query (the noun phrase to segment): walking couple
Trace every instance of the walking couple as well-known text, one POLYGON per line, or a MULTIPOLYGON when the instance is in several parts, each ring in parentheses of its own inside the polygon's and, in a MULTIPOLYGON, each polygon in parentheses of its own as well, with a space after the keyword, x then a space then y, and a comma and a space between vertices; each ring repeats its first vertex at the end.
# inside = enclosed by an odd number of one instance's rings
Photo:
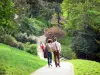
POLYGON ((61 46, 59 42, 57 42, 57 38, 56 37, 52 40, 53 39, 49 39, 48 38, 47 43, 45 47, 44 54, 44 58, 47 58, 48 60, 48 65, 49 67, 52 66, 52 53, 54 55, 54 59, 55 65, 57 68, 59 66, 60 68, 60 58, 61 46))

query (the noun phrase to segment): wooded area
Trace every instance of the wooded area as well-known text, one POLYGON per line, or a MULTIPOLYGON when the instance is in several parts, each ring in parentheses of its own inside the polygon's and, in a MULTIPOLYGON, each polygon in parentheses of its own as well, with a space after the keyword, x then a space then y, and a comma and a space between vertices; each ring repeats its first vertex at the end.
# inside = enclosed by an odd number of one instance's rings
POLYGON ((36 55, 36 51, 31 51, 36 48, 36 40, 32 37, 37 36, 39 36, 44 34, 44 30, 48 28, 50 28, 58 26, 58 24, 54 24, 51 22, 53 17, 55 18, 54 21, 58 20, 64 20, 59 22, 61 30, 66 32, 66 36, 59 38, 59 36, 61 33, 61 31, 54 31, 55 34, 56 32, 59 41, 61 42, 62 46, 62 50, 61 55, 67 59, 80 58, 93 60, 100 61, 100 9, 100 0, 0 0, 0 43, 8 44, 9 45, 20 49, 36 55), (57 8, 58 6, 59 8, 59 13, 56 12, 57 8))

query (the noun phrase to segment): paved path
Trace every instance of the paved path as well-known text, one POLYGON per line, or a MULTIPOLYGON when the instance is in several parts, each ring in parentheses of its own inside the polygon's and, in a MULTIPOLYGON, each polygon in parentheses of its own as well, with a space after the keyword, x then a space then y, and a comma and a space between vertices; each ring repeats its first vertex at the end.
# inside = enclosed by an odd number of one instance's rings
POLYGON ((43 34, 42 36, 38 37, 37 38, 37 52, 40 58, 44 60, 45 60, 43 56, 42 49, 41 51, 40 44, 40 40, 44 45, 46 38, 43 34))
POLYGON ((52 67, 48 67, 47 65, 43 67, 36 71, 32 74, 30 75, 74 75, 73 65, 69 62, 61 62, 61 67, 55 67, 54 63, 52 67))
MULTIPOLYGON (((52 67, 48 67, 48 65, 45 66, 39 69, 30 75, 74 75, 73 65, 69 62, 61 62, 61 67, 55 67, 54 62, 52 67)), ((45 39, 46 39, 44 35, 43 36, 37 37, 37 48, 38 54, 40 58, 47 61, 48 60, 44 59, 42 51, 40 47, 40 41, 44 43, 45 43, 45 39)))

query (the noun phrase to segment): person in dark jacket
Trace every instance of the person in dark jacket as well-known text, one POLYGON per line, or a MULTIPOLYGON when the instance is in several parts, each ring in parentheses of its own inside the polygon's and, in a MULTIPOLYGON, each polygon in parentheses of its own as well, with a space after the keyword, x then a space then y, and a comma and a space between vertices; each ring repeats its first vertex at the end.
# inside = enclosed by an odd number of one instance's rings
POLYGON ((47 48, 48 54, 47 59, 48 57, 48 65, 49 67, 52 66, 52 41, 53 43, 52 39, 48 39, 48 41, 46 42, 48 42, 46 46, 47 48))

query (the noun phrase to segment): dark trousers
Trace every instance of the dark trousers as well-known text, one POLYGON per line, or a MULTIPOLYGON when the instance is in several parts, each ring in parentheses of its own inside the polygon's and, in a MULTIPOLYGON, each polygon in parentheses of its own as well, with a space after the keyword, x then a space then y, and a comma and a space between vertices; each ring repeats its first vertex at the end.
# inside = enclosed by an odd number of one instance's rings
POLYGON ((58 51, 54 51, 53 54, 54 52, 54 59, 56 67, 59 66, 60 68, 60 56, 58 51))
POLYGON ((50 52, 48 52, 48 64, 49 66, 52 62, 52 53, 50 52))

